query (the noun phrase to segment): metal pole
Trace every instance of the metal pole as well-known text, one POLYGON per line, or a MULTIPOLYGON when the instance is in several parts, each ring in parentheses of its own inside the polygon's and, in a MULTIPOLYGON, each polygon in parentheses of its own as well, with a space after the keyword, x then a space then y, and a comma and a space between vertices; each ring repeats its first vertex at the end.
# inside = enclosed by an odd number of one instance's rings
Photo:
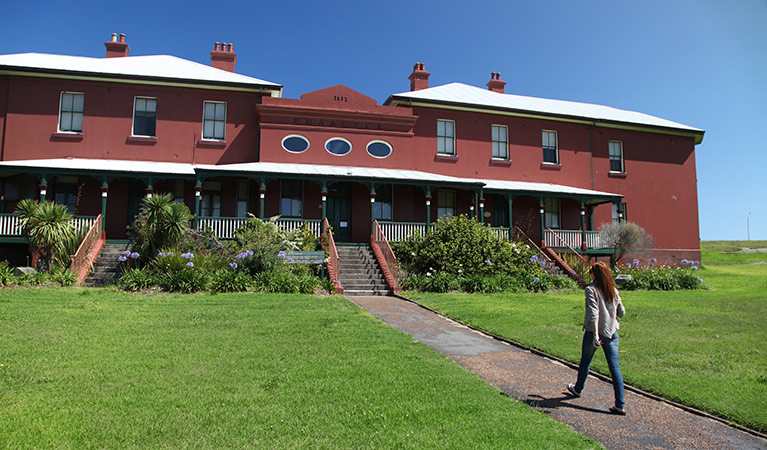
POLYGON ((747 240, 751 241, 750 240, 750 218, 751 212, 748 212, 747 217, 747 240))

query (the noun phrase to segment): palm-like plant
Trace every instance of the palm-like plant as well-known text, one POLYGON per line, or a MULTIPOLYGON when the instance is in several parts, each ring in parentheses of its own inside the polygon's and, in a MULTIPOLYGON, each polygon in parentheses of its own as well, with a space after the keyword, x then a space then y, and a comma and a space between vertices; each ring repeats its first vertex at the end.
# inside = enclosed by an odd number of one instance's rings
POLYGON ((19 215, 22 236, 29 242, 30 246, 40 251, 40 258, 38 262, 38 268, 42 271, 50 271, 52 262, 62 250, 75 239, 75 229, 72 216, 68 211, 66 205, 58 204, 51 202, 41 202, 31 199, 23 199, 18 205, 15 214, 19 215))
POLYGON ((180 243, 190 228, 189 224, 193 217, 186 205, 174 202, 171 194, 160 194, 142 199, 142 208, 132 227, 135 236, 134 249, 145 257, 153 256, 161 249, 175 247, 180 243))

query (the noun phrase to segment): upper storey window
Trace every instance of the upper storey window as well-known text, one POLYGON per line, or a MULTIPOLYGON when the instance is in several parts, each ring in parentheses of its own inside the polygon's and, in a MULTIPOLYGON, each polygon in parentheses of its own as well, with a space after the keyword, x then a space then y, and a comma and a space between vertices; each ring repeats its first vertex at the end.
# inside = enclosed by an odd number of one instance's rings
POLYGON ((609 141, 608 145, 609 147, 609 151, 610 171, 624 173, 624 164, 623 157, 622 142, 618 141, 609 141))
POLYGON ((553 164, 559 164, 558 154, 557 135, 557 131, 551 131, 543 130, 542 133, 543 162, 553 164))
POLYGON ((289 135, 282 139, 282 147, 289 152, 294 153, 301 153, 305 151, 310 147, 310 143, 306 137, 299 135, 289 135))
POLYGON ((84 102, 84 93, 61 92, 59 122, 58 130, 64 132, 71 132, 82 133, 84 102))
POLYGON ((226 109, 226 103, 222 102, 205 101, 204 104, 203 131, 203 139, 220 140, 225 140, 226 109))
POLYGON ((508 144, 508 129, 506 126, 496 125, 492 125, 492 157, 495 159, 502 159, 507 160, 509 159, 508 144))
POLYGON ((343 138, 337 137, 333 137, 335 138, 328 139, 325 144, 325 147, 328 152, 334 155, 343 156, 351 152, 352 148, 352 144, 347 140, 343 138))
POLYGON ((156 136, 157 98, 152 98, 136 97, 134 103, 133 132, 133 136, 147 136, 152 137, 156 136))
POLYGON ((455 156, 455 122, 448 120, 437 120, 437 127, 438 155, 444 155, 455 156))

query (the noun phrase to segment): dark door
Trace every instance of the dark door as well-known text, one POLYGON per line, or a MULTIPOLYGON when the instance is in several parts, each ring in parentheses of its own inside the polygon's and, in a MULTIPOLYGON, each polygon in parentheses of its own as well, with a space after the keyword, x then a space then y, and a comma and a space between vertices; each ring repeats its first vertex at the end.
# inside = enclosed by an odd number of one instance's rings
POLYGON ((328 202, 327 217, 333 232, 334 240, 338 242, 349 242, 351 235, 350 204, 350 200, 348 196, 336 195, 328 195, 328 202))

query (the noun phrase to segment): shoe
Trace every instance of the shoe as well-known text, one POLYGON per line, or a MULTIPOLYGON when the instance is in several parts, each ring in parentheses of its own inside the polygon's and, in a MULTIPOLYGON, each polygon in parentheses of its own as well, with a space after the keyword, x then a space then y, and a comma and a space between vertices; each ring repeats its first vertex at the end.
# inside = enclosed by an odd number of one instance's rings
POLYGON ((567 389, 570 394, 574 397, 578 398, 582 395, 581 394, 576 392, 575 390, 575 386, 572 382, 567 385, 567 389))
POLYGON ((609 409, 610 413, 618 415, 626 415, 626 411, 623 409, 618 408, 614 406, 611 406, 609 409))

